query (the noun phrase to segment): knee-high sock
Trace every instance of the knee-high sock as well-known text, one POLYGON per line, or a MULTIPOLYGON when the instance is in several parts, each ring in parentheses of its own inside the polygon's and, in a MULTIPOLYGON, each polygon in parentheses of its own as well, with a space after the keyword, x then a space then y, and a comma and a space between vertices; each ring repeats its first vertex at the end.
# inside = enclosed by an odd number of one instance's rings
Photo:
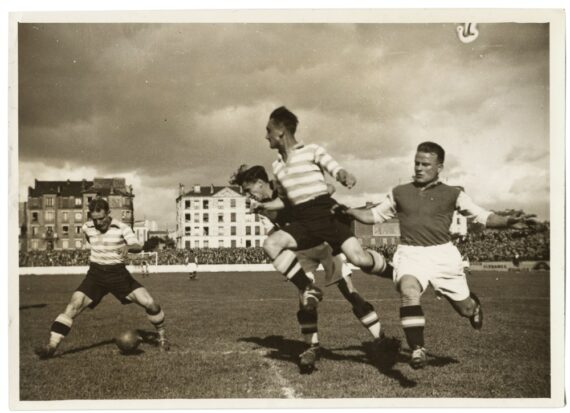
POLYGON ((309 345, 314 345, 319 344, 318 331, 318 315, 316 310, 312 311, 308 311, 301 308, 297 313, 297 318, 301 328, 301 332, 303 335, 305 342, 309 345))
POLYGON ((73 319, 65 314, 62 313, 57 316, 55 320, 52 324, 50 330, 49 346, 56 348, 60 343, 69 333, 71 329, 73 323, 73 319))
POLYGON ((146 309, 147 317, 149 321, 153 324, 156 329, 161 339, 165 336, 165 315, 160 306, 159 306, 157 311, 153 311, 149 309, 146 309))
POLYGON ((421 305, 413 305, 411 306, 402 306, 400 309, 400 313, 401 323, 405 333, 408 345, 412 349, 417 346, 424 347, 424 334, 425 318, 421 305))
POLYGON ((298 261, 294 252, 290 250, 283 250, 275 259, 273 262, 274 267, 280 272, 299 289, 303 290, 312 283, 311 279, 306 275, 298 261))
POLYGON ((365 251, 371 256, 372 260, 372 266, 364 267, 361 269, 369 274, 380 276, 387 270, 388 264, 384 257, 379 253, 377 251, 369 249, 365 251))

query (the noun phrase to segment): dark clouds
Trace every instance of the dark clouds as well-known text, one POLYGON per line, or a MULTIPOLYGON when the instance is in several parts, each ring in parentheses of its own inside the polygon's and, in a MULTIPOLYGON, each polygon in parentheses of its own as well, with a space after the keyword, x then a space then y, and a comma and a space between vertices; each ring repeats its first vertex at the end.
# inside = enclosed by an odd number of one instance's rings
MULTIPOLYGON (((525 156, 526 165, 548 170, 548 25, 531 24, 479 24, 479 40, 467 46, 458 41, 454 24, 31 24, 19 25, 19 159, 29 165, 87 167, 103 174, 137 174, 148 188, 175 188, 178 182, 223 184, 236 166, 243 162, 269 164, 274 157, 263 138, 269 112, 284 103, 300 116, 299 138, 324 145, 341 161, 359 172, 359 192, 383 192, 398 179, 411 175, 411 161, 401 162, 411 156, 417 143, 430 138, 442 143, 457 161, 446 168, 454 176, 468 177, 465 168, 474 168, 473 174, 482 175, 492 162, 511 164, 517 146, 546 156, 525 156), (491 144, 496 155, 473 165, 472 157, 481 157, 491 144), (375 165, 375 171, 358 165, 375 165)), ((524 169, 518 169, 512 180, 524 179, 524 169)))

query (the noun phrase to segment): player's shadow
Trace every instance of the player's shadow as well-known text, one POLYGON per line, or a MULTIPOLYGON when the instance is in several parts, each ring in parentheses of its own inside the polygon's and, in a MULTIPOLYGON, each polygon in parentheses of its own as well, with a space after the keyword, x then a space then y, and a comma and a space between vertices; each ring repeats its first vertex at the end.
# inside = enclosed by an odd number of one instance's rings
POLYGON ((47 304, 43 303, 39 304, 37 304, 23 305, 19 307, 20 312, 22 310, 38 308, 43 308, 47 306, 47 304))
POLYGON ((93 349, 94 348, 100 347, 105 345, 114 344, 114 340, 112 339, 108 339, 102 341, 85 346, 73 348, 62 352, 58 355, 60 356, 77 353, 93 349))
MULTIPOLYGON (((378 370, 382 374, 397 381, 403 387, 409 388, 418 385, 415 381, 411 380, 406 377, 398 370, 393 368, 396 363, 406 359, 399 353, 399 347, 389 351, 380 351, 375 347, 375 343, 370 342, 360 346, 351 346, 339 348, 321 348, 320 358, 336 361, 348 361, 374 365, 378 370), (349 355, 338 353, 338 351, 365 351, 361 354, 349 355)), ((296 340, 287 339, 282 336, 271 335, 264 338, 256 337, 251 337, 241 338, 237 341, 252 343, 265 348, 272 349, 266 356, 273 359, 285 361, 297 364, 299 354, 306 349, 306 343, 296 340)))

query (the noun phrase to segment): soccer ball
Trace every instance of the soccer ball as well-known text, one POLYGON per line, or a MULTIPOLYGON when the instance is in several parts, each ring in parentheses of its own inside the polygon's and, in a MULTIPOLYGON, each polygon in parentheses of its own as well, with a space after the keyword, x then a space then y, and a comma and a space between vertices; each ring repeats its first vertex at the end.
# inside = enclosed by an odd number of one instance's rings
POLYGON ((123 332, 115 338, 115 343, 121 352, 121 353, 126 354, 134 352, 137 348, 142 340, 142 338, 136 330, 130 330, 123 332))

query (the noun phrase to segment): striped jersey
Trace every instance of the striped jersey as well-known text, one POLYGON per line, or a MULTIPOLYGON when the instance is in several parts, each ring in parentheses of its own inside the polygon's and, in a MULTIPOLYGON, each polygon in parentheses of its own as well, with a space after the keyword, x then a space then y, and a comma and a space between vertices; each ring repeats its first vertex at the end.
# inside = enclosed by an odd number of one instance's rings
POLYGON ((102 265, 109 265, 124 264, 125 260, 122 254, 123 248, 127 245, 138 244, 138 240, 130 226, 113 218, 107 231, 103 233, 96 229, 93 221, 89 220, 83 225, 82 230, 86 237, 91 247, 90 258, 90 262, 102 265))
POLYGON ((297 143, 289 154, 285 162, 280 153, 278 159, 272 163, 273 173, 279 183, 284 189, 288 199, 292 205, 298 205, 316 198, 319 196, 328 194, 328 191, 324 175, 324 170, 335 178, 338 173, 342 168, 321 146, 314 144, 305 145, 302 143, 297 143))

